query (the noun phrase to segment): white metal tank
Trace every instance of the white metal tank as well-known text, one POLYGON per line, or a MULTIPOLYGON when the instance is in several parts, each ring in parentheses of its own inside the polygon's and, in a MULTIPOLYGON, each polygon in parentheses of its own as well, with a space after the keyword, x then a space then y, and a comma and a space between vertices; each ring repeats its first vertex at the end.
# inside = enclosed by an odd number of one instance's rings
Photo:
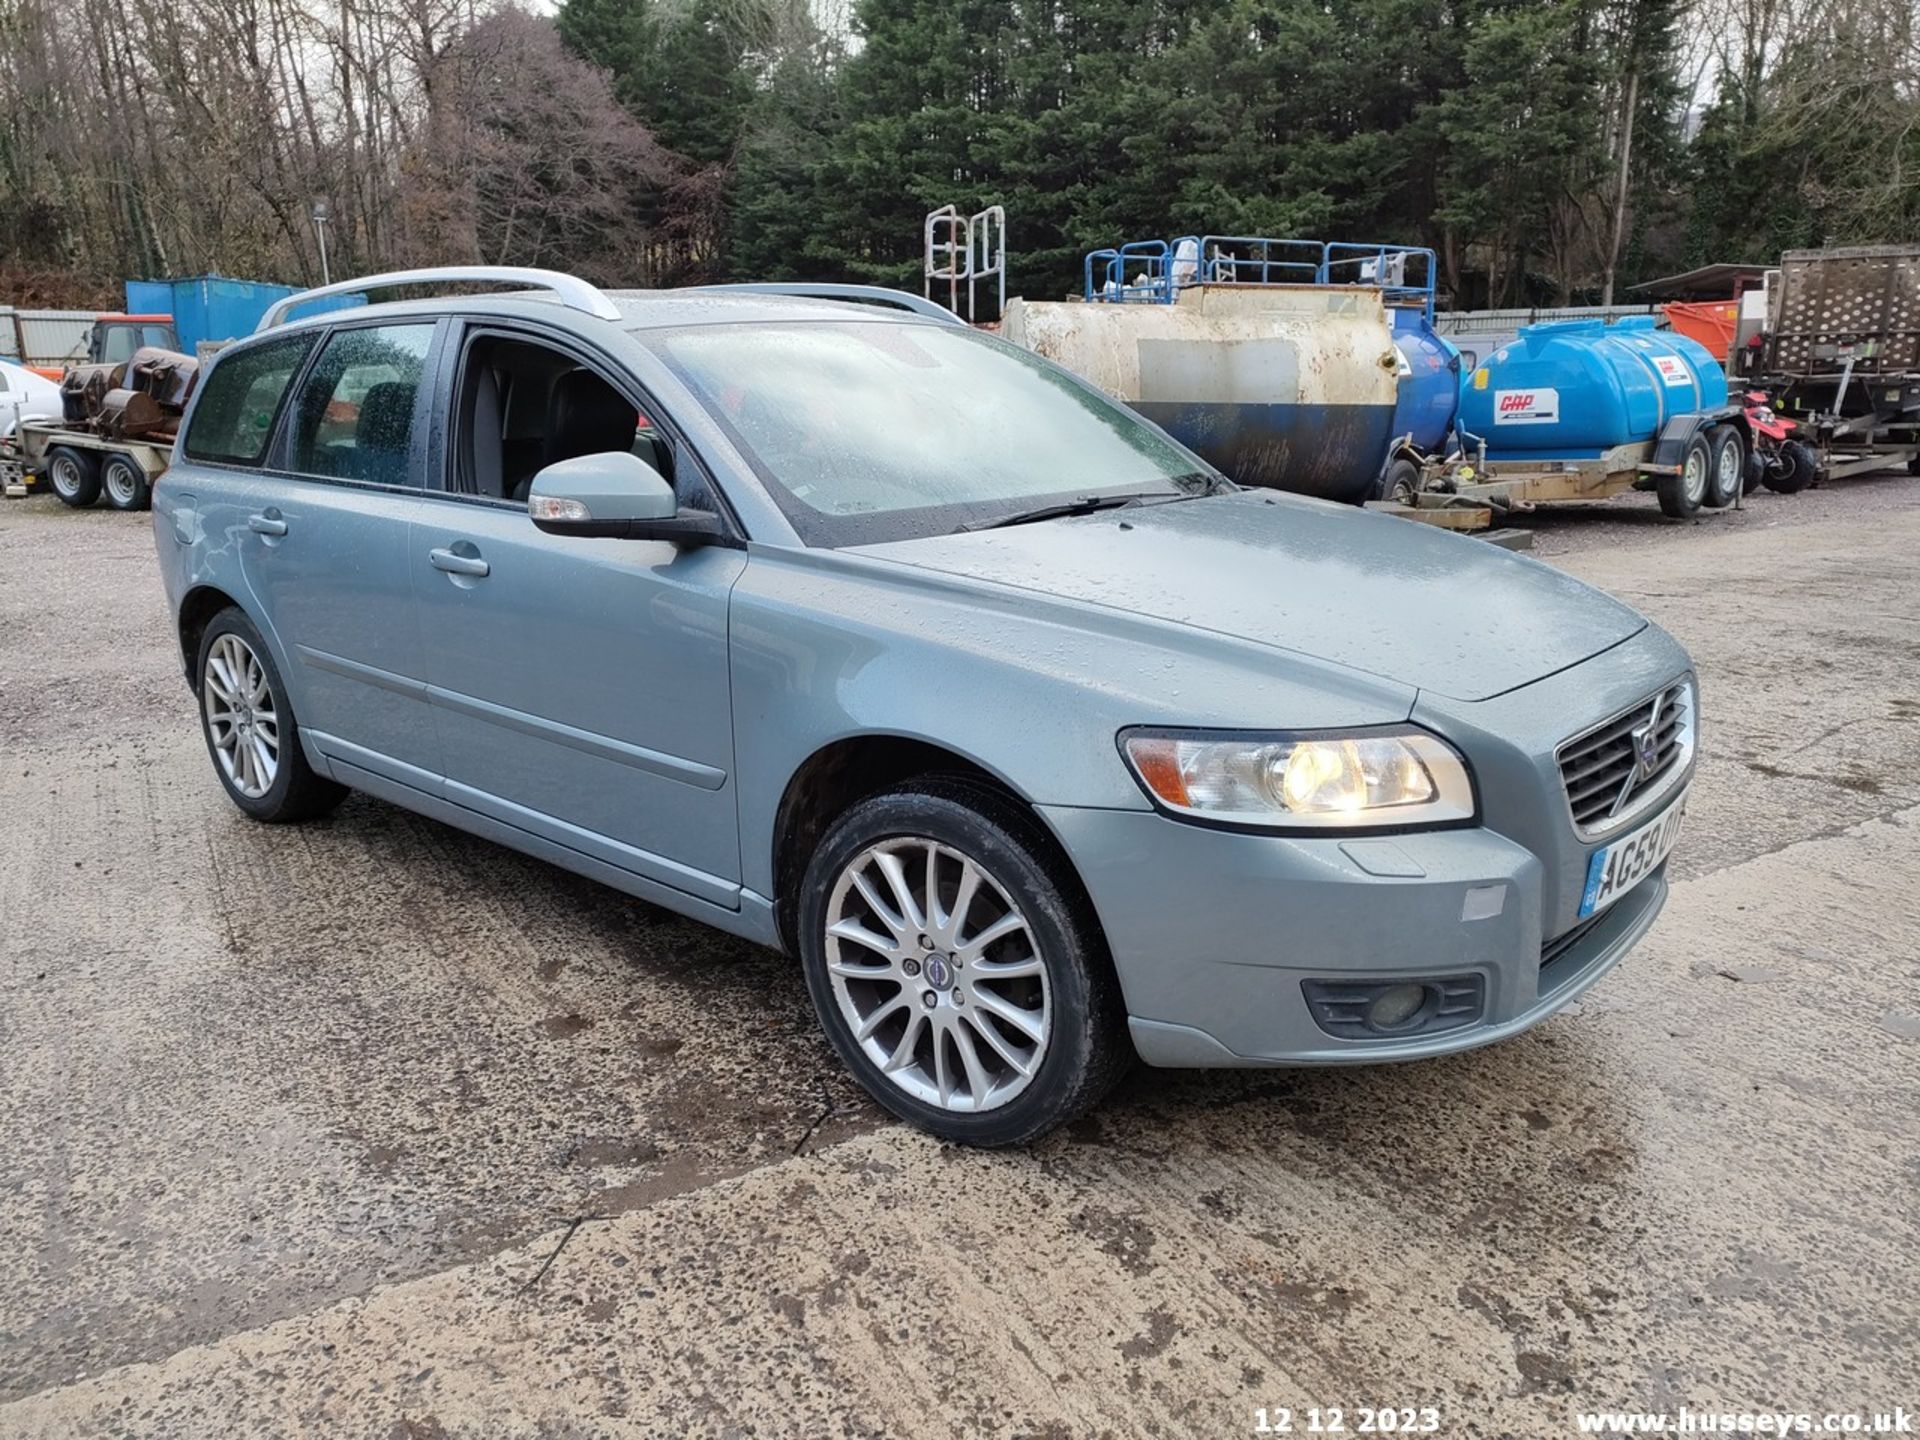
POLYGON ((1241 482, 1356 503, 1372 493, 1390 442, 1397 392, 1397 363, 1389 320, 1380 292, 1371 288, 1235 284, 1181 287, 1173 304, 1009 301, 1002 336, 1067 367, 1135 409, 1241 482))

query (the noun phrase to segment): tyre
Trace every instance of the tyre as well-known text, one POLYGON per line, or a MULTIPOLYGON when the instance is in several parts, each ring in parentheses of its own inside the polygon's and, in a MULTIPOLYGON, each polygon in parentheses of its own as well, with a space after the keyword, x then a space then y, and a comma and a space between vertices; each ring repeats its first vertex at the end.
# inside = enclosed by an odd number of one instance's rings
POLYGON ((1746 467, 1746 446, 1740 430, 1731 423, 1713 426, 1707 433, 1711 463, 1705 504, 1712 508, 1726 508, 1740 498, 1746 467))
POLYGON ((1678 473, 1659 475, 1656 486, 1659 503, 1663 513, 1672 518, 1692 518, 1706 500, 1712 467, 1712 456, 1706 436, 1696 434, 1688 443, 1678 473))
POLYGON ((1781 465, 1770 472, 1765 481, 1768 487, 1778 493, 1788 494, 1797 493, 1814 483, 1818 473, 1818 458, 1812 447, 1802 441, 1787 441, 1781 448, 1781 465))
POLYGON ((1409 457, 1402 456, 1391 461, 1384 469, 1374 498, 1384 501, 1396 501, 1409 504, 1419 491, 1421 472, 1420 466, 1409 457))
POLYGON ((151 505, 151 488, 144 471, 130 456, 114 451, 106 456, 101 465, 100 484, 108 504, 115 509, 125 511, 144 511, 151 505))
POLYGON ((66 504, 75 508, 84 508, 92 505, 100 494, 100 478, 96 458, 84 451, 65 446, 55 446, 47 452, 46 473, 53 492, 66 504))
POLYGON ((1097 920, 1032 814, 996 792, 963 781, 933 779, 860 801, 834 823, 807 865, 798 917, 801 960, 819 1019, 840 1058, 884 1109, 942 1138, 980 1146, 1019 1145, 1087 1112, 1106 1094, 1132 1058, 1118 986, 1097 920))
POLYGON ((337 806, 347 789, 313 771, 306 759, 282 679, 256 629, 240 610, 231 606, 214 617, 201 637, 196 666, 202 729, 215 770, 232 801, 251 818, 270 823, 291 822, 322 814, 337 806))

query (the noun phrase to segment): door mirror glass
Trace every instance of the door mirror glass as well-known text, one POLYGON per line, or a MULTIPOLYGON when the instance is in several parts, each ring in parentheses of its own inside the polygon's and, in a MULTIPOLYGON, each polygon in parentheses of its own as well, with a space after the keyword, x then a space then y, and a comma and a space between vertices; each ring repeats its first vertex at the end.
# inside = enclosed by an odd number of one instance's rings
POLYGON ((528 511, 537 526, 551 533, 605 535, 625 532, 627 522, 671 519, 678 506, 672 487, 648 462, 629 452, 605 452, 576 457, 549 465, 534 474, 528 493, 528 511))

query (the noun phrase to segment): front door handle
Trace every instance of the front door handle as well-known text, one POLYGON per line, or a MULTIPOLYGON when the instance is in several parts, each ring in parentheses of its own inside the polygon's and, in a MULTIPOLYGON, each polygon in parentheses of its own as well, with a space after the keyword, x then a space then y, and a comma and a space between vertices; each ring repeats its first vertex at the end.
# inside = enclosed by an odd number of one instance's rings
POLYGON ((252 532, 265 536, 285 536, 288 531, 287 523, 276 510, 250 515, 248 519, 248 527, 252 532))
POLYGON ((430 563, 437 569, 450 574, 475 577, 486 577, 490 572, 490 564, 477 555, 462 554, 451 549, 437 548, 429 552, 430 563))

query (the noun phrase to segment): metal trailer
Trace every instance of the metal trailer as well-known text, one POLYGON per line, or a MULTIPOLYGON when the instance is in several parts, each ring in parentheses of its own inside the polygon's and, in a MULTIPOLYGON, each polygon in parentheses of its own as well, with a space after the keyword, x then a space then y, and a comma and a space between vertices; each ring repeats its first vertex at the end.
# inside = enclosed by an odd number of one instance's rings
POLYGON ((1459 531, 1487 531, 1514 513, 1523 513, 1540 504, 1605 500, 1631 490, 1656 491, 1664 478, 1681 476, 1689 463, 1710 463, 1710 457, 1695 454, 1697 441, 1715 424, 1744 425, 1740 407, 1728 406, 1705 412, 1690 412, 1672 417, 1656 439, 1615 446, 1590 459, 1490 461, 1462 452, 1427 467, 1417 487, 1402 488, 1387 498, 1367 503, 1369 508, 1459 531))
POLYGON ((1796 422, 1799 436, 1815 449, 1819 479, 1838 478, 1903 464, 1920 475, 1920 244, 1790 251, 1767 277, 1767 326, 1740 352, 1736 364, 1746 383, 1767 390, 1776 412, 1796 422))
POLYGON ((10 498, 26 495, 32 489, 49 489, 66 504, 80 509, 103 497, 112 508, 137 512, 149 508, 153 483, 169 468, 175 436, 168 434, 129 439, 107 438, 53 419, 22 420, 10 442, 0 442, 0 491, 10 498))

